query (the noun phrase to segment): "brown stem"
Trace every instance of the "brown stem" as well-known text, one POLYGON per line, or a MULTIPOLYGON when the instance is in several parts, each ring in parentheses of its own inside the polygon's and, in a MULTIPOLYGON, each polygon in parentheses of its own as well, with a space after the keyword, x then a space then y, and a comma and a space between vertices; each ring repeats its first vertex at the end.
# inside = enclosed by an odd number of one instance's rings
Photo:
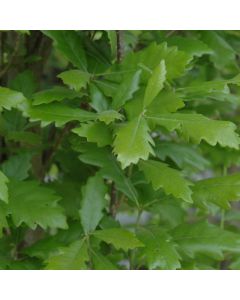
POLYGON ((48 169, 49 168, 53 158, 58 149, 62 142, 65 136, 75 125, 76 124, 72 122, 65 125, 61 132, 56 139, 54 144, 53 146, 47 154, 45 158, 45 160, 43 166, 43 172, 42 176, 44 177, 45 174, 48 169))
POLYGON ((123 40, 124 31, 120 30, 118 30, 116 31, 117 39, 117 61, 119 64, 122 60, 124 53, 124 38, 123 40))
POLYGON ((0 78, 4 76, 7 72, 14 61, 15 58, 18 52, 20 44, 20 40, 21 40, 19 33, 16 38, 16 43, 15 41, 14 49, 11 56, 10 57, 7 64, 6 65, 0 72, 0 78))
POLYGON ((110 197, 111 195, 110 204, 109 210, 112 217, 115 217, 117 212, 118 204, 117 193, 116 191, 114 182, 112 182, 111 188, 111 192, 110 197))

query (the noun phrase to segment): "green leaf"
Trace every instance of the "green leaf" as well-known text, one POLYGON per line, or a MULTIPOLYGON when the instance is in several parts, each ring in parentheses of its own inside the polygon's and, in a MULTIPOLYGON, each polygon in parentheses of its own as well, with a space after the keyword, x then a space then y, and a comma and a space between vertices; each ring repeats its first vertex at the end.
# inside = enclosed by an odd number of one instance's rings
POLYGON ((201 180, 196 182, 193 188, 193 199, 198 205, 205 206, 209 203, 213 203, 225 209, 229 209, 230 207, 229 201, 235 201, 239 200, 240 194, 240 174, 236 173, 236 174, 225 176, 212 178, 201 180))
POLYGON ((125 168, 131 164, 131 163, 136 164, 140 159, 144 159, 144 160, 148 159, 149 153, 154 154, 152 149, 151 144, 155 144, 149 133, 149 129, 147 123, 144 118, 140 114, 140 116, 125 124, 119 127, 116 132, 116 136, 114 142, 114 152, 117 156, 118 160, 121 162, 122 168, 125 168))
POLYGON ((85 238, 74 242, 67 247, 63 247, 59 249, 59 253, 55 255, 50 256, 50 258, 46 261, 47 267, 46 265, 46 269, 51 270, 83 270, 87 269, 86 263, 89 259, 86 242, 85 238))
POLYGON ((55 122, 56 126, 61 126, 70 121, 74 121, 84 122, 94 120, 98 117, 95 113, 90 112, 77 108, 73 108, 63 104, 59 103, 51 103, 49 104, 41 104, 43 105, 34 106, 30 108, 29 113, 31 121, 41 121, 42 126, 46 126, 50 124, 51 123, 55 122))
POLYGON ((16 155, 10 156, 9 160, 4 161, 2 165, 2 169, 3 171, 9 179, 23 180, 27 178, 28 177, 28 173, 30 169, 32 166, 31 162, 32 154, 28 152, 24 152, 16 155))
POLYGON ((192 202, 191 195, 191 190, 189 187, 191 183, 184 179, 182 174, 178 171, 169 167, 167 164, 157 161, 151 160, 146 161, 140 161, 139 168, 143 171, 145 176, 148 181, 152 183, 154 189, 157 190, 161 188, 164 190, 167 195, 171 194, 177 198, 180 198, 187 202, 192 202))
POLYGON ((113 264, 108 258, 97 251, 92 249, 91 250, 91 259, 93 263, 95 271, 96 270, 114 270, 118 269, 117 266, 113 265, 113 264))
POLYGON ((9 181, 7 177, 5 176, 3 172, 0 171, 0 200, 4 201, 4 202, 8 203, 8 187, 7 185, 9 181))
POLYGON ((89 73, 78 70, 70 70, 68 71, 67 71, 60 73, 57 77, 62 79, 63 83, 69 86, 70 88, 76 90, 74 91, 79 91, 83 88, 86 88, 87 84, 88 84, 90 79, 90 75, 89 73))
POLYGON ((79 127, 73 129, 72 131, 78 135, 82 137, 86 137, 88 142, 95 142, 100 147, 107 146, 105 145, 110 145, 112 141, 112 136, 110 128, 102 122, 89 122, 91 123, 87 123, 83 124, 79 127))
POLYGON ((84 163, 100 167, 100 172, 104 178, 109 180, 113 180, 116 185, 116 188, 123 193, 129 198, 137 202, 138 196, 137 192, 130 179, 126 177, 124 173, 121 169, 114 156, 109 150, 105 148, 100 149, 96 147, 85 147, 85 149, 80 149, 80 151, 84 153, 79 156, 79 157, 84 163))
POLYGON ((85 185, 82 190, 83 197, 82 202, 82 206, 80 212, 81 221, 85 234, 94 231, 99 223, 103 216, 103 212, 102 212, 106 205, 106 201, 105 196, 107 189, 102 178, 100 174, 96 174, 94 177, 90 177, 85 185))
POLYGON ((157 157, 162 160, 166 160, 168 156, 179 168, 183 169, 185 168, 190 169, 205 170, 210 167, 210 162, 202 156, 198 148, 195 147, 191 145, 185 144, 178 144, 174 142, 162 142, 157 144, 156 143, 155 152, 157 157))
POLYGON ((95 237, 109 244, 111 244, 117 249, 122 249, 126 251, 130 249, 134 249, 135 248, 144 246, 136 237, 133 233, 128 231, 128 230, 121 228, 109 228, 111 229, 98 230, 93 233, 95 237))
POLYGON ((144 107, 149 106, 154 99, 159 93, 163 88, 164 81, 166 80, 166 74, 167 72, 165 62, 163 59, 158 66, 154 69, 151 76, 148 81, 145 92, 144 99, 144 107))
POLYGON ((236 63, 235 58, 236 54, 234 50, 228 42, 219 34, 215 31, 202 31, 201 33, 202 39, 208 46, 214 50, 211 55, 210 58, 217 68, 222 69, 226 67, 229 67, 236 66, 236 63))
POLYGON ((120 85, 117 90, 117 92, 113 99, 112 107, 115 109, 119 109, 122 106, 129 100, 133 97, 133 95, 139 88, 140 78, 142 70, 137 70, 132 76, 132 74, 128 76, 124 79, 120 85))
POLYGON ((116 111, 112 110, 108 110, 106 111, 102 111, 98 113, 98 119, 103 122, 107 124, 107 125, 114 121, 115 120, 120 120, 124 117, 121 114, 116 111))
POLYGON ((190 224, 185 223, 177 227, 171 231, 171 235, 174 241, 179 245, 179 249, 186 255, 192 258, 196 257, 197 254, 203 254, 214 258, 218 260, 222 260, 224 251, 236 252, 239 253, 240 246, 240 242, 239 235, 230 231, 224 230, 217 226, 210 224, 206 222, 198 222, 200 223, 190 224))
POLYGON ((227 146, 233 148, 238 149, 239 145, 239 137, 235 131, 236 125, 230 122, 226 121, 212 120, 200 114, 185 114, 181 113, 163 114, 157 114, 149 113, 146 118, 168 129, 169 131, 178 130, 181 132, 186 140, 192 139, 195 143, 199 143, 204 140, 214 147, 218 142, 222 147, 227 146))
POLYGON ((157 113, 162 114, 168 113, 175 112, 179 109, 183 108, 185 105, 184 103, 179 96, 179 95, 173 92, 169 91, 163 91, 157 96, 156 96, 154 100, 147 109, 148 113, 152 113, 157 114, 157 113))
POLYGON ((22 93, 9 89, 4 87, 0 87, 0 111, 2 111, 4 107, 4 109, 11 110, 12 108, 16 108, 20 109, 22 106, 26 101, 26 99, 22 93))
MULTIPOLYGON (((168 47, 166 42, 158 45, 154 43, 140 51, 135 52, 130 52, 123 61, 122 65, 124 70, 128 70, 135 69, 139 68, 139 66, 143 65, 147 67, 146 69, 154 70, 160 63, 162 59, 165 61, 167 72, 167 79, 170 80, 174 79, 182 75, 185 71, 186 67, 191 59, 190 55, 184 52, 178 50, 177 47, 168 47)), ((149 72, 145 71, 142 75, 145 80, 149 78, 149 72)))
POLYGON ((157 227, 148 228, 144 227, 140 227, 137 232, 137 236, 140 240, 145 246, 142 251, 146 255, 149 269, 158 269, 158 268, 166 270, 174 270, 180 268, 181 266, 179 261, 180 257, 176 250, 176 246, 169 235, 164 231, 157 227))
POLYGON ((49 228, 60 228, 67 229, 66 217, 63 214, 63 210, 58 204, 60 197, 56 195, 54 191, 48 188, 40 186, 37 182, 31 181, 9 181, 9 196, 8 213, 11 214, 15 225, 20 226, 23 222, 32 229, 35 229, 38 225, 44 229, 49 228))
POLYGON ((49 89, 38 92, 33 95, 33 105, 37 105, 50 103, 54 101, 61 101, 65 99, 71 99, 78 98, 82 95, 81 94, 63 87, 55 87, 50 89, 49 89))
POLYGON ((52 39, 53 39, 56 45, 56 48, 60 50, 64 55, 72 64, 80 69, 85 70, 87 69, 87 61, 86 57, 81 38, 77 32, 72 30, 50 30, 46 31, 43 31, 43 33, 52 39))
POLYGON ((199 57, 205 54, 212 54, 213 52, 213 50, 206 44, 202 41, 196 38, 189 37, 185 37, 175 36, 177 37, 172 37, 167 39, 167 41, 168 45, 173 46, 177 46, 179 50, 183 51, 187 53, 192 56, 196 56, 199 57))

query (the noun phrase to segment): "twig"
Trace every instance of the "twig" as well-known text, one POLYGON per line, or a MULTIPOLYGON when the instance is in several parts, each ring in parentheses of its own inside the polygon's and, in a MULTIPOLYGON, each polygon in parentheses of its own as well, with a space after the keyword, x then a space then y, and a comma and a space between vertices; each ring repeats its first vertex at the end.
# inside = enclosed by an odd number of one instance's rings
POLYGON ((123 57, 124 53, 124 43, 123 36, 124 32, 120 30, 118 30, 116 31, 117 39, 117 62, 120 63, 123 57))
POLYGON ((3 77, 8 70, 12 64, 18 52, 18 51, 20 44, 20 35, 18 34, 16 38, 16 40, 15 44, 14 49, 11 56, 8 61, 8 62, 4 68, 0 71, 0 78, 3 77))

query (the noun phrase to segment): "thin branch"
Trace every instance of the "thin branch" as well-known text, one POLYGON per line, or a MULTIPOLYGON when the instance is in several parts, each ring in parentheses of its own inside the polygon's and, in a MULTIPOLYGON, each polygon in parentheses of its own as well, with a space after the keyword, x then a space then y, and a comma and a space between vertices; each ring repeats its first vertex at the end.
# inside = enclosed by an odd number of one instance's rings
POLYGON ((124 41, 123 36, 124 32, 125 31, 119 30, 116 31, 117 39, 117 61, 119 64, 122 60, 124 53, 124 41))
POLYGON ((21 40, 19 33, 16 38, 16 43, 15 41, 14 49, 11 56, 10 57, 7 64, 6 65, 0 72, 0 78, 2 78, 7 72, 11 66, 14 61, 15 58, 18 52, 20 44, 20 40, 21 40))

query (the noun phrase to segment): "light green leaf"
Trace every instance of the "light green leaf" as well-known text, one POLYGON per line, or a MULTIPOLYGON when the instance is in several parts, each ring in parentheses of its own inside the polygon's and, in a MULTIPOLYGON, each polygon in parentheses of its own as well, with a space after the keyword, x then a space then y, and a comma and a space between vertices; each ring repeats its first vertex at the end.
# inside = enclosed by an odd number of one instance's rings
POLYGON ((89 82, 90 78, 90 74, 89 73, 78 70, 70 70, 68 71, 67 71, 60 73, 57 77, 62 79, 63 83, 69 86, 70 88, 76 90, 74 91, 79 91, 83 88, 86 88, 86 86, 89 82))
POLYGON ((164 82, 166 79, 166 74, 167 72, 165 62, 163 59, 158 66, 154 69, 151 76, 148 81, 145 92, 144 99, 144 107, 145 107, 151 104, 151 103, 154 99, 159 93, 162 90, 164 82))
POLYGON ((90 232, 94 231, 99 223, 103 216, 103 212, 102 212, 106 205, 106 201, 105 196, 107 189, 102 178, 100 174, 96 174, 94 177, 90 177, 85 185, 82 190, 83 197, 81 210, 80 211, 81 222, 85 233, 87 234, 90 232))
POLYGON ((111 123, 112 122, 117 119, 118 120, 120 120, 124 117, 121 114, 116 111, 112 110, 106 110, 108 111, 103 111, 99 113, 98 114, 98 119, 103 122, 107 124, 107 125, 111 123))
POLYGON ((131 163, 136 164, 141 159, 145 160, 148 159, 149 153, 154 154, 152 149, 151 144, 155 144, 149 133, 149 129, 147 123, 144 118, 140 114, 140 116, 123 125, 118 128, 116 132, 116 136, 114 142, 114 152, 117 156, 118 160, 121 162, 122 168, 125 168, 131 164, 131 163))
POLYGON ((156 96, 154 100, 149 106, 147 109, 148 112, 156 114, 157 113, 161 114, 164 113, 168 113, 175 112, 179 109, 183 108, 185 105, 183 101, 179 96, 179 95, 171 91, 163 91, 157 96, 156 96))
POLYGON ((201 180, 196 182, 193 188, 193 199, 198 205, 205 206, 209 203, 213 203, 225 209, 229 209, 230 207, 229 201, 238 201, 240 196, 240 174, 236 173, 236 174, 225 176, 212 178, 201 180))
POLYGON ((4 202, 8 203, 8 187, 7 185, 9 181, 7 177, 5 176, 3 172, 0 171, 0 200, 4 201, 4 202))
POLYGON ((169 235, 164 231, 157 227, 148 228, 142 227, 137 230, 137 236, 140 240, 145 246, 141 251, 146 254, 149 269, 157 269, 159 268, 165 270, 174 270, 180 268, 181 266, 179 261, 180 257, 176 250, 176 246, 169 235))
POLYGON ((240 239, 238 234, 222 229, 218 226, 213 225, 206 222, 198 222, 200 223, 190 224, 185 223, 179 226, 172 230, 170 234, 175 242, 179 245, 179 249, 186 255, 192 258, 196 257, 197 254, 201 254, 209 256, 214 258, 218 260, 223 260, 223 251, 240 252, 240 239))
POLYGON ((20 226, 23 222, 32 229, 35 229, 38 225, 44 229, 49 228, 60 228, 67 229, 68 227, 66 222, 66 218, 63 214, 63 210, 58 204, 60 197, 56 195, 54 191, 48 188, 40 186, 37 182, 31 181, 9 181, 9 196, 8 213, 12 215, 13 222, 16 226, 20 226))
POLYGON ((54 101, 61 101, 65 99, 72 99, 81 97, 81 94, 63 87, 53 87, 53 88, 45 90, 38 92, 33 95, 33 105, 45 104, 50 103, 54 101))
POLYGON ((88 142, 92 142, 97 143, 98 146, 101 147, 108 145, 110 145, 112 141, 112 136, 110 128, 102 122, 92 122, 88 123, 84 123, 79 127, 73 129, 72 131, 78 135, 82 137, 86 137, 88 142))
POLYGON ((136 237, 133 233, 125 229, 121 228, 109 228, 111 229, 98 230, 93 233, 95 237, 107 243, 111 244, 117 249, 122 249, 126 251, 130 249, 134 249, 135 248, 144 246, 136 237))
POLYGON ((142 70, 137 70, 132 76, 132 74, 128 76, 124 79, 120 85, 117 90, 117 92, 113 99, 112 107, 115 109, 119 109, 122 106, 129 100, 133 97, 133 95, 139 88, 140 78, 142 70))
POLYGON ((70 121, 74 121, 84 122, 92 120, 95 120, 98 116, 94 113, 90 112, 77 108, 73 108, 63 104, 59 103, 52 103, 48 104, 44 104, 32 107, 29 109, 29 113, 31 121, 41 121, 42 126, 46 126, 50 124, 51 123, 55 122, 56 126, 61 126, 70 121))
POLYGON ((21 107, 25 104, 26 100, 26 99, 22 93, 4 87, 0 87, 0 111, 2 111, 4 107, 4 109, 11 110, 12 108, 16 108, 21 109, 21 107))
POLYGON ((59 249, 59 253, 55 255, 50 256, 50 258, 46 261, 47 267, 46 265, 46 269, 51 270, 83 270, 87 269, 86 262, 90 260, 89 259, 87 248, 86 240, 82 239, 74 242, 67 247, 63 247, 59 249))
POLYGON ((236 125, 230 122, 226 121, 212 120, 200 114, 185 114, 181 113, 163 114, 157 114, 149 113, 146 118, 166 128, 170 131, 176 130, 176 129, 180 131, 185 139, 188 140, 191 138, 195 143, 199 143, 204 140, 214 147, 218 143, 222 146, 227 146, 233 148, 238 149, 239 145, 239 137, 235 131, 236 125))
POLYGON ((186 37, 177 36, 167 39, 167 41, 168 45, 173 46, 177 46, 179 50, 183 51, 187 53, 192 56, 196 56, 199 57, 205 54, 212 54, 213 52, 213 50, 206 44, 202 41, 198 39, 190 37, 186 37))
MULTIPOLYGON (((139 68, 139 66, 144 65, 148 69, 152 70, 160 64, 161 60, 165 61, 167 72, 167 79, 170 80, 174 79, 182 75, 185 71, 186 67, 191 60, 191 56, 183 51, 179 51, 176 47, 168 47, 166 42, 159 44, 153 43, 149 46, 140 51, 134 52, 130 52, 123 61, 122 65, 124 70, 135 69, 139 68)), ((149 77, 149 72, 146 71, 142 73, 143 80, 147 80, 149 77)))
POLYGON ((170 194, 177 198, 180 198, 187 202, 192 202, 191 195, 191 190, 189 187, 191 183, 184 179, 182 174, 178 171, 169 167, 167 164, 157 161, 151 160, 146 161, 140 161, 139 168, 143 171, 145 176, 148 181, 152 183, 154 189, 157 190, 162 188, 168 196, 170 194))

